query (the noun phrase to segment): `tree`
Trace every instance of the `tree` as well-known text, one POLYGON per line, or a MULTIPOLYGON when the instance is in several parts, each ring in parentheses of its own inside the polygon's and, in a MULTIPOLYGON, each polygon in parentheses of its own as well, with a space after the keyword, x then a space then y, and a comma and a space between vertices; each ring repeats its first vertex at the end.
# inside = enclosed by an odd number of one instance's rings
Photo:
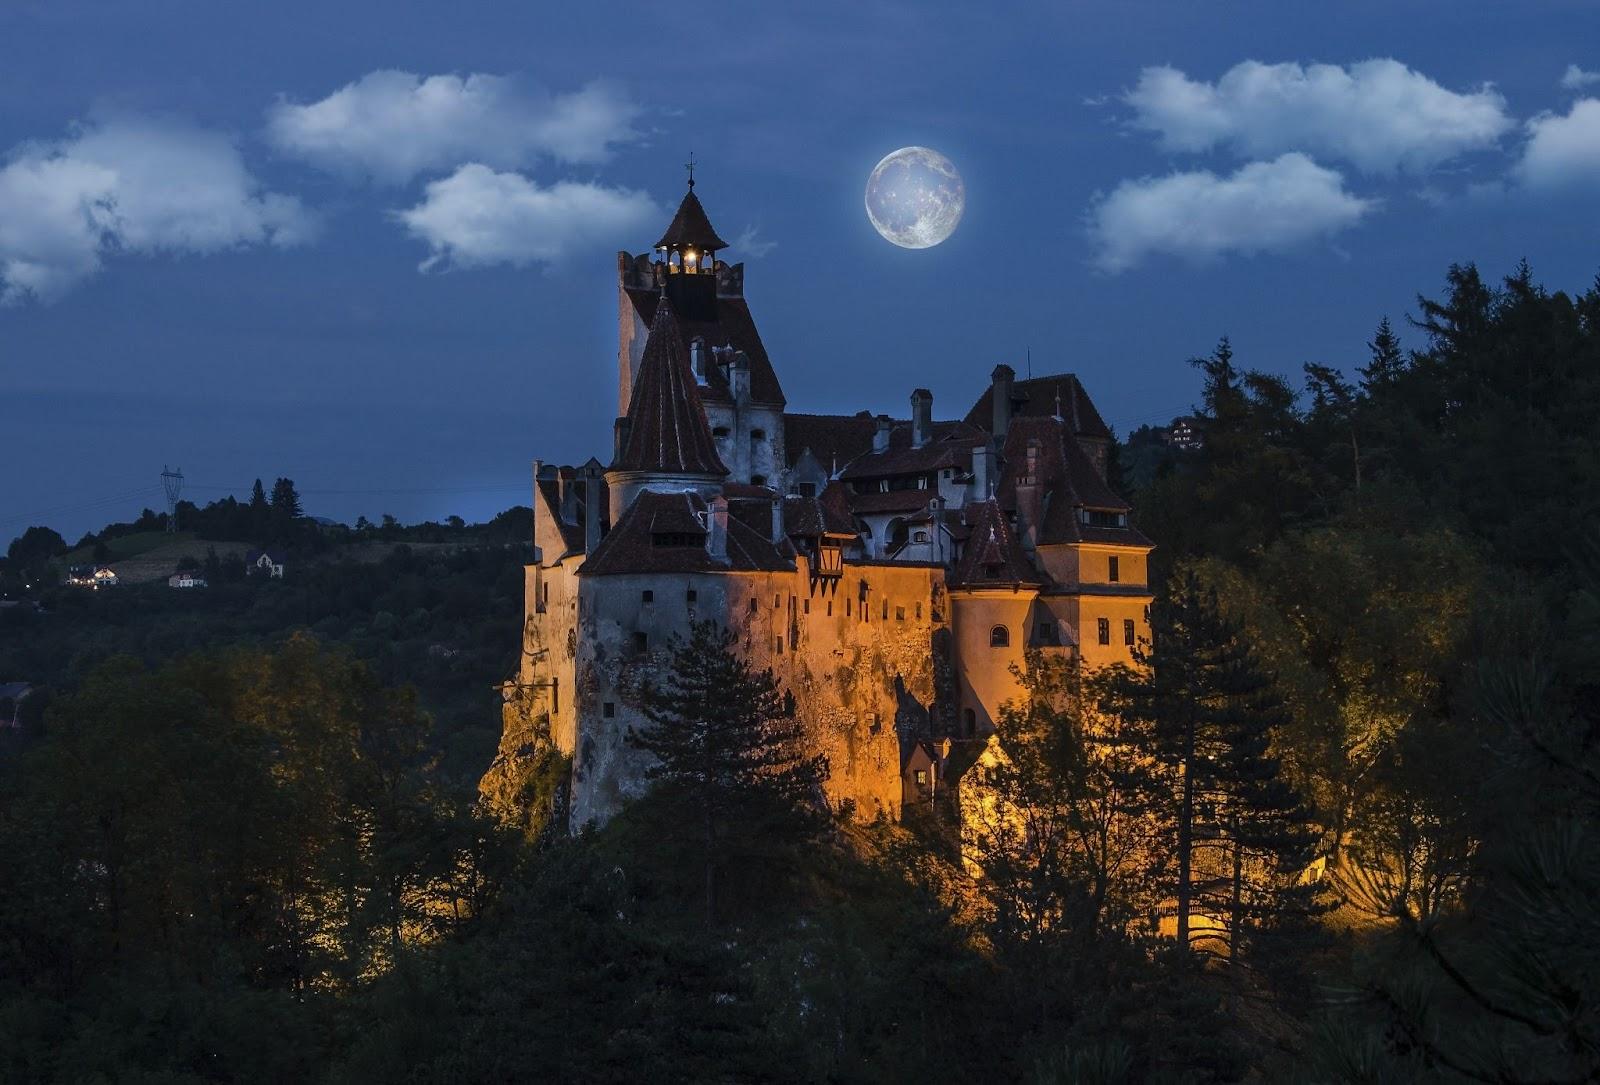
POLYGON ((1389 387, 1401 376, 1405 369, 1405 362, 1399 338, 1393 331, 1389 320, 1387 316, 1381 319, 1373 339, 1367 344, 1370 355, 1369 363, 1360 369, 1363 391, 1370 393, 1377 389, 1389 387))
POLYGON ((292 480, 287 478, 279 478, 275 481, 270 500, 270 505, 277 519, 293 520, 303 516, 301 503, 292 480))
POLYGON ((1307 808, 1271 751, 1273 738, 1287 720, 1283 701, 1254 649, 1190 572, 1182 574, 1159 596, 1151 611, 1152 646, 1136 654, 1139 670, 1123 669, 1110 680, 1105 707, 1121 719, 1116 742, 1148 759, 1153 770, 1143 787, 1143 801, 1170 830, 1174 868, 1170 882, 1175 908, 1178 945, 1242 961, 1251 936, 1315 912, 1314 889, 1301 878, 1314 857, 1316 837, 1307 808), (1198 933, 1193 922, 1200 908, 1213 929, 1198 933))
POLYGON ((55 530, 42 526, 31 526, 9 544, 6 557, 16 568, 27 569, 35 568, 49 559, 65 553, 67 549, 64 539, 55 530))
POLYGON ((826 774, 825 758, 802 753, 803 731, 794 721, 792 699, 781 692, 770 670, 757 672, 736 652, 736 634, 711 622, 696 622, 687 638, 673 638, 664 684, 647 684, 642 692, 643 711, 650 725, 630 732, 630 743, 657 758, 647 775, 658 795, 678 817, 687 817, 703 881, 704 920, 708 927, 716 923, 719 879, 736 856, 750 860, 772 847, 809 838, 820 828, 821 783, 826 774))

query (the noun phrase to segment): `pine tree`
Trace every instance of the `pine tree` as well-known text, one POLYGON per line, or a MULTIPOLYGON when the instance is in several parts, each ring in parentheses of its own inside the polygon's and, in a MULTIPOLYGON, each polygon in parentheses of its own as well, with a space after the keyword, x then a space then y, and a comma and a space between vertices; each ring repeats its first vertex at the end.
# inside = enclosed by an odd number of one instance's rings
POLYGON ((692 819, 691 836, 703 877, 705 920, 708 927, 716 922, 719 877, 735 856, 749 857, 755 850, 806 840, 820 828, 820 785, 826 774, 825 758, 802 753, 803 732, 793 718, 793 699, 781 692, 770 670, 756 672, 736 651, 736 634, 711 622, 694 623, 687 639, 673 638, 665 683, 648 683, 641 694, 648 726, 630 732, 629 742, 658 759, 648 772, 655 794, 682 818, 692 819))
POLYGON ((275 481, 271 496, 270 505, 276 517, 292 520, 298 518, 304 514, 292 479, 280 478, 275 481))
POLYGON ((1307 809, 1270 750, 1273 736, 1287 721, 1283 702, 1253 649, 1191 574, 1184 573, 1151 610, 1152 650, 1140 657, 1141 671, 1124 671, 1112 684, 1106 707, 1122 718, 1118 742, 1144 755, 1154 770, 1144 787, 1144 802, 1169 827, 1174 868, 1171 877, 1179 945, 1238 960, 1249 950, 1250 936, 1315 911, 1314 888, 1301 885, 1301 873, 1313 859, 1316 838, 1307 809), (1193 921, 1201 908, 1221 925, 1221 934, 1198 934, 1193 921))
POLYGON ((1370 354, 1370 362, 1360 369, 1363 390, 1370 392, 1374 389, 1390 385, 1404 372, 1405 362, 1399 338, 1394 333, 1389 320, 1386 316, 1381 319, 1373 340, 1367 344, 1370 354))

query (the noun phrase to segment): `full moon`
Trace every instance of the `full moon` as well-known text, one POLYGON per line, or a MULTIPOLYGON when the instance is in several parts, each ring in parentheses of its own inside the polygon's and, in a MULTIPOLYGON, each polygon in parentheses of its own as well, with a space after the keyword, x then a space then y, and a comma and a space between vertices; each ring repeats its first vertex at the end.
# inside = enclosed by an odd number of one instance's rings
POLYGON ((964 187, 961 177, 949 159, 935 150, 918 146, 910 146, 895 151, 883 158, 872 171, 866 187, 865 204, 869 220, 881 236, 898 246, 913 249, 929 248, 947 239, 960 221, 964 208, 964 187))

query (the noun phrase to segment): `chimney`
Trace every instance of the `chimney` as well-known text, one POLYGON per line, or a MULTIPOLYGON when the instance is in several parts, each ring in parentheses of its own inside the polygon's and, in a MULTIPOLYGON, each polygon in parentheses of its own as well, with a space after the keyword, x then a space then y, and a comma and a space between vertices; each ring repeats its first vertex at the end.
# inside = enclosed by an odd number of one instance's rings
POLYGON ((591 464, 583 468, 585 517, 584 551, 586 555, 592 553, 599 543, 601 538, 600 504, 601 500, 600 483, 601 477, 599 469, 591 464))
POLYGON ((711 500, 709 506, 707 544, 708 553, 713 559, 721 561, 727 559, 727 543, 729 512, 728 500, 720 494, 711 500))
POLYGON ((973 465, 972 469, 974 493, 974 499, 980 501, 986 500, 993 495, 993 478, 995 454, 995 446, 993 440, 986 440, 973 450, 973 465))
POLYGON ((1011 418, 1014 371, 1009 365, 999 364, 992 372, 992 422, 991 431, 997 442, 1003 443, 1011 418))
POLYGON ((912 408, 912 446, 920 449, 932 439, 932 406, 933 398, 931 392, 926 389, 918 388, 912 392, 910 399, 912 408))
POLYGON ((873 440, 873 452, 878 453, 886 451, 889 447, 891 424, 891 419, 886 415, 879 415, 876 420, 876 427, 873 440))

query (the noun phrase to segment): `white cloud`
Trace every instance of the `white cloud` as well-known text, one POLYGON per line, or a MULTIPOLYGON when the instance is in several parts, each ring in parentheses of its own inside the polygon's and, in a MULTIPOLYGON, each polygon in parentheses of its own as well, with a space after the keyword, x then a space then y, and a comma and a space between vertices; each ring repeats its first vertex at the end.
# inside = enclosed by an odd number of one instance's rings
POLYGON ((1487 85, 1467 93, 1454 92, 1393 59, 1372 59, 1345 67, 1323 64, 1241 62, 1214 83, 1196 82, 1172 67, 1148 67, 1124 100, 1135 110, 1134 126, 1158 133, 1165 148, 1195 153, 1224 146, 1243 159, 1295 151, 1347 161, 1365 173, 1422 172, 1469 151, 1491 148, 1514 126, 1503 97, 1487 85))
POLYGON ((1570 90, 1580 90, 1586 87, 1600 82, 1600 71, 1587 71, 1574 64, 1569 64, 1560 82, 1561 87, 1570 90))
POLYGON ((1166 253, 1193 260, 1211 259, 1230 252, 1244 254, 1281 251, 1355 225, 1375 204, 1346 192, 1340 173, 1320 166, 1301 153, 1288 153, 1272 161, 1248 163, 1226 178, 1205 170, 1125 181, 1091 208, 1088 228, 1104 271, 1123 272, 1151 254, 1166 253))
POLYGON ((754 259, 764 258, 778 247, 778 242, 770 240, 761 240, 759 227, 752 225, 745 227, 735 240, 731 247, 736 254, 754 259))
POLYGON ((632 124, 642 110, 619 89, 605 82, 594 82, 573 93, 551 95, 510 77, 485 74, 421 76, 406 72, 382 69, 368 74, 316 102, 304 105, 281 101, 268 110, 268 138, 283 152, 338 174, 371 178, 384 183, 403 183, 423 172, 442 171, 468 161, 505 169, 529 165, 545 155, 567 163, 593 164, 607 159, 616 145, 641 138, 632 124))
POLYGON ((308 240, 316 229, 312 218, 295 198, 265 191, 248 170, 229 136, 167 120, 122 116, 83 125, 65 140, 17 146, 0 169, 0 303, 16 303, 30 296, 48 302, 99 270, 107 253, 212 252, 257 242, 285 246, 308 240))
POLYGON ((1566 115, 1546 114, 1531 119, 1526 125, 1529 138, 1515 172, 1519 180, 1531 188, 1549 190, 1586 186, 1600 186, 1600 99, 1584 98, 1574 103, 1566 115))
POLYGON ((433 251, 420 270, 438 267, 480 267, 498 264, 521 266, 554 261, 569 253, 612 241, 661 217, 660 209, 646 193, 588 183, 560 182, 544 189, 520 174, 496 171, 476 162, 458 168, 452 176, 427 184, 422 203, 394 214, 412 236, 428 244, 433 251))

